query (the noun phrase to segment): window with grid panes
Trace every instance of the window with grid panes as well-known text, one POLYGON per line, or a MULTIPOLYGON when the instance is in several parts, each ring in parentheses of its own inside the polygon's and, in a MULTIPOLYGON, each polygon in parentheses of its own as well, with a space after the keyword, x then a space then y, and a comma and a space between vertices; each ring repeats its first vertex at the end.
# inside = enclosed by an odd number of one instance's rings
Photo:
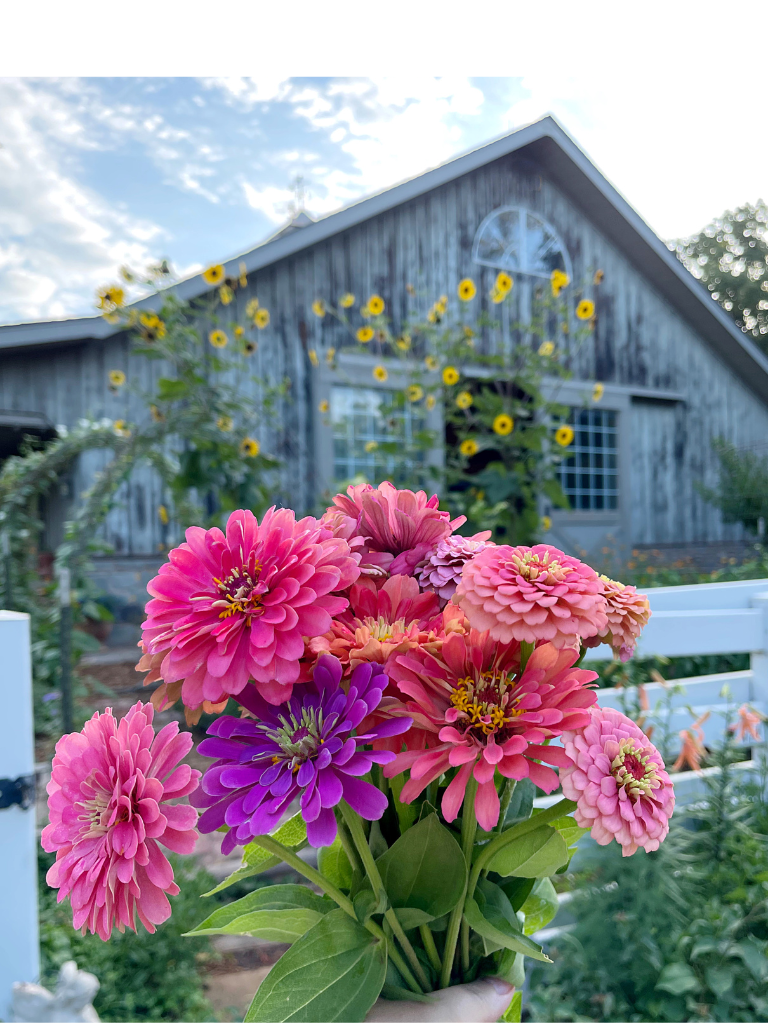
POLYGON ((338 385, 331 388, 331 416, 333 433, 334 479, 337 485, 347 482, 357 476, 362 476, 371 483, 378 483, 386 479, 402 487, 424 464, 423 452, 408 453, 415 432, 424 428, 423 416, 410 405, 399 409, 391 409, 391 392, 385 389, 370 388, 338 385), (373 446, 396 441, 400 450, 396 455, 373 446))
POLYGON ((574 440, 566 450, 560 469, 561 485, 573 510, 614 510, 618 508, 618 451, 617 412, 612 410, 572 408, 566 422, 574 429, 574 440))

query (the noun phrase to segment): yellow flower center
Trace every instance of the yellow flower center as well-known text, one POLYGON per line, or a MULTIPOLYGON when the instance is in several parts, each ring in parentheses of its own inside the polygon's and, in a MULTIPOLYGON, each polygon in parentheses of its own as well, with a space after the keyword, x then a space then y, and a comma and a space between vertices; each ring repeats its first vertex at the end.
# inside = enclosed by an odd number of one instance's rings
POLYGON ((498 673, 491 671, 486 671, 476 680, 470 677, 460 679, 450 698, 451 703, 460 713, 460 718, 465 719, 469 728, 477 729, 487 736, 502 730, 522 714, 522 710, 511 705, 515 703, 510 691, 514 683, 505 671, 498 673))
POLYGON ((648 796, 661 785, 658 775, 658 765, 645 750, 642 744, 637 739, 628 738, 620 741, 619 746, 620 750, 611 763, 611 772, 619 787, 624 787, 630 797, 637 799, 644 795, 648 796))
POLYGON ((226 619, 237 613, 245 614, 250 627, 251 618, 261 613, 262 592, 254 592, 259 580, 259 574, 262 568, 261 563, 254 559, 249 568, 234 568, 230 575, 223 580, 214 577, 213 581, 222 597, 213 602, 212 606, 220 608, 219 619, 226 619))
POLYGON ((572 567, 563 565, 555 558, 550 558, 550 553, 546 552, 543 558, 531 551, 527 551, 522 556, 514 554, 511 559, 519 575, 531 581, 539 581, 545 584, 550 585, 563 582, 568 574, 574 571, 572 567))

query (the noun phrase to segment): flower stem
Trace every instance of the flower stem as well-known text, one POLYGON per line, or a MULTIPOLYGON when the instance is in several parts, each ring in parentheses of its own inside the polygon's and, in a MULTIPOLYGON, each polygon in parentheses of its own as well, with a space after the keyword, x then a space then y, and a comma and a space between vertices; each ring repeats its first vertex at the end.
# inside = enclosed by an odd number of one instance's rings
POLYGON ((423 996, 423 990, 398 951, 395 944, 393 936, 386 934, 378 924, 369 918, 365 923, 365 928, 385 942, 389 958, 414 994, 423 996))
POLYGON ((442 966, 438 951, 435 942, 434 937, 428 924, 421 924, 419 929, 423 944, 432 966, 435 970, 439 977, 442 966))
POLYGON ((411 944, 406 935, 394 910, 389 906, 388 899, 380 874, 363 832, 360 818, 344 800, 339 806, 372 886, 374 894, 383 910, 384 916, 398 940, 421 986, 427 991, 432 990, 429 980, 411 944))
POLYGON ((341 844, 346 854, 352 868, 353 872, 358 872, 362 878, 364 871, 351 836, 342 817, 337 820, 338 832, 341 844))
MULTIPOLYGON (((446 988, 450 985, 451 972, 463 916, 464 905, 467 889, 466 884, 461 898, 452 912, 447 929, 440 981, 440 988, 446 988)), ((477 784, 473 774, 470 774, 466 789, 462 812, 462 850, 464 854, 468 872, 472 865, 472 855, 477 825, 474 808, 474 803, 477 784)))
POLYGON ((535 645, 534 643, 529 643, 525 641, 521 641, 521 661, 520 670, 521 674, 524 671, 530 656, 533 652, 535 645))
POLYGON ((504 829, 505 818, 517 783, 515 779, 507 779, 505 783, 505 788, 500 803, 500 810, 499 819, 495 831, 500 834, 504 829))

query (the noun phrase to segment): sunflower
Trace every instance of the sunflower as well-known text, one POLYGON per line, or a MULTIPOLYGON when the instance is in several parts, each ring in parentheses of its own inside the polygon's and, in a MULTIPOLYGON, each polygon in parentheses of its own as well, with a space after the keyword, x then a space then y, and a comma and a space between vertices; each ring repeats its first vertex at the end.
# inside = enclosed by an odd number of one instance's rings
POLYGON ((212 346, 216 348, 224 348, 228 343, 228 339, 227 334, 222 330, 218 329, 210 332, 209 337, 209 341, 212 346))
POLYGON ((588 320, 593 317, 595 310, 594 304, 591 300, 583 299, 578 305, 576 309, 576 315, 579 320, 588 320))
POLYGON ((218 285, 224 278, 224 267, 221 265, 211 265, 201 274, 208 285, 218 285))
POLYGON ((457 289, 458 297, 463 301, 470 301, 476 296, 476 287, 474 281, 470 278, 465 278, 460 281, 457 289))
POLYGON ((246 287, 247 281, 246 264, 241 261, 239 265, 239 275, 238 282, 241 287, 246 287))
POLYGON ((495 288, 506 295, 512 288, 514 284, 514 282, 510 275, 502 271, 497 275, 495 283, 495 288))
POLYGON ((398 349, 405 352, 409 350, 411 346, 411 338, 409 334, 404 334, 397 338, 395 343, 398 349))
POLYGON ((423 388, 417 384, 412 384, 407 389, 407 397, 410 402, 415 402, 419 401, 423 398, 424 394, 423 388))
POLYGON ((544 533, 549 532, 552 525, 552 521, 550 517, 545 515, 541 520, 541 528, 544 533))
POLYGON ((319 411, 323 414, 328 413, 329 409, 329 404, 328 400, 324 399, 320 401, 318 407, 319 411))
POLYGON ((123 306, 125 302, 125 294, 123 289, 118 286, 110 285, 97 292, 97 303, 98 307, 106 312, 112 313, 114 310, 123 306))
POLYGON ((230 432, 233 428, 234 424, 233 420, 230 416, 222 415, 216 419, 216 425, 219 430, 223 432, 230 432))
POLYGON ((319 359, 317 353, 315 349, 308 349, 308 356, 312 366, 316 367, 319 366, 319 359))
POLYGON ((473 402, 473 397, 471 393, 467 391, 461 391, 456 398, 456 403, 459 408, 464 410, 469 408, 473 402))
POLYGON ((330 366, 332 366, 336 353, 336 348, 331 345, 326 352, 326 357, 325 355, 326 363, 330 366))
POLYGON ((378 295, 374 293, 368 300, 366 305, 370 315, 377 316, 383 313, 385 308, 384 300, 378 295))
POLYGON ((241 339, 245 333, 244 328, 240 325, 236 325, 233 330, 234 337, 237 339, 241 339))
POLYGON ((326 313, 326 309, 324 301, 321 299, 316 299, 312 304, 311 308, 314 315, 322 319, 326 313))
POLYGON ((464 337, 467 342, 471 341, 475 338, 476 334, 473 328, 468 326, 464 326, 463 331, 464 337))
POLYGON ((256 312, 254 318, 255 325, 259 329, 263 329, 267 327, 270 321, 270 315, 268 310, 264 308, 259 308, 256 312))
POLYGON ((595 271, 593 279, 593 285, 600 285, 604 277, 604 272, 601 268, 595 271))
POLYGON ((427 370, 432 371, 437 371, 439 364, 437 357, 433 355, 427 355, 424 360, 427 370))
POLYGON ((357 329, 356 336, 357 340, 362 344, 366 344, 371 341, 374 336, 374 330, 369 326, 364 326, 357 329))
POLYGON ((360 309, 360 313, 363 318, 366 319, 370 318, 371 314, 367 304, 364 304, 360 309))
POLYGON ((460 375, 454 366, 448 366, 443 369, 442 378, 445 385, 451 386, 456 384, 460 378, 460 375))
POLYGON ((234 293, 231 287, 225 284, 219 288, 219 299, 224 306, 228 305, 233 301, 234 293))
POLYGON ((505 436, 511 433, 514 427, 514 421, 512 417, 507 414, 498 414, 493 421, 493 429, 496 434, 503 436, 505 436))
POLYGON ((258 456, 260 452, 260 445, 257 440, 246 436, 240 443, 240 452, 250 458, 254 458, 258 456))
POLYGON ((160 522, 164 525, 168 525, 169 521, 169 514, 166 506, 161 504, 158 507, 157 511, 160 522))
POLYGON ((436 405, 436 397, 432 394, 428 394, 425 401, 425 406, 428 411, 430 411, 434 409, 436 405))
POLYGON ((352 293, 348 292, 340 296, 339 302, 339 306, 345 309, 349 308, 353 306, 355 301, 355 297, 352 293))
POLYGON ((247 355, 251 355, 257 351, 258 345, 255 341, 247 340, 243 345, 243 352, 247 355))
POLYGON ((538 350, 538 354, 543 357, 548 358, 553 355, 555 347, 553 341, 546 340, 541 343, 538 350))
POLYGON ((165 420, 165 416, 161 410, 154 404, 150 406, 150 410, 151 418, 156 422, 162 422, 165 420))
POLYGON ((373 368, 372 373, 373 377, 380 382, 385 382, 388 378, 388 371, 384 366, 379 364, 373 368))
POLYGON ((501 291, 494 285, 489 294, 491 299, 494 304, 499 304, 505 300, 507 293, 501 291))
POLYGON ((603 396, 605 390, 604 385, 600 382, 596 382, 593 388, 592 397, 593 402, 599 402, 603 396))
POLYGON ((131 431, 127 428, 126 421, 122 419, 114 420, 113 428, 115 433, 119 436, 127 438, 131 436, 131 431))
POLYGON ((154 329, 158 327, 161 322, 159 316, 153 312, 142 312, 139 316, 139 321, 141 325, 149 329, 154 329))
POLYGON ((556 269, 552 271, 550 278, 553 297, 557 297, 562 289, 568 286, 570 279, 566 273, 560 269, 556 269))
POLYGON ((561 425, 555 432, 555 440, 561 447, 568 447, 573 442, 575 434, 571 426, 567 425, 561 425))
POLYGON ((374 440, 370 440, 364 445, 364 450, 368 453, 373 452, 378 449, 378 442, 374 440))
POLYGON ((119 268, 119 274, 122 279, 127 283, 133 283, 135 280, 135 275, 131 269, 127 266, 124 265, 119 268))
POLYGON ((472 457, 478 452, 479 448, 477 441, 471 438, 468 438, 461 442, 459 449, 461 454, 466 457, 472 457))
POLYGON ((259 309, 259 300, 256 298, 252 298, 247 302, 245 309, 246 315, 251 319, 255 319, 257 312, 259 309))
POLYGON ((126 375, 122 370, 114 369, 109 372, 108 377, 110 385, 114 388, 122 387, 126 382, 126 375))

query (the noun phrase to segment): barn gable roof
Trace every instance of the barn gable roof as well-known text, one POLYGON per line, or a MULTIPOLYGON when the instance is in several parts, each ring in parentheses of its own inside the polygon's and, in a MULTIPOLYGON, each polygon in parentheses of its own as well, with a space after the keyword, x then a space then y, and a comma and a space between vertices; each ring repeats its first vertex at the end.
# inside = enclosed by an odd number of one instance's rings
MULTIPOLYGON (((262 244, 223 263, 228 275, 237 276, 241 261, 250 274, 376 216, 507 155, 524 153, 545 169, 552 180, 634 264, 659 291, 764 401, 768 403, 768 359, 707 293, 551 115, 541 119, 404 182, 289 232, 280 231, 262 244)), ((117 330, 99 316, 0 326, 0 350, 60 342, 104 338, 117 330)), ((199 274, 178 283, 174 289, 181 299, 191 299, 208 289, 199 274)), ((151 305, 151 295, 135 304, 140 307, 151 305)))

